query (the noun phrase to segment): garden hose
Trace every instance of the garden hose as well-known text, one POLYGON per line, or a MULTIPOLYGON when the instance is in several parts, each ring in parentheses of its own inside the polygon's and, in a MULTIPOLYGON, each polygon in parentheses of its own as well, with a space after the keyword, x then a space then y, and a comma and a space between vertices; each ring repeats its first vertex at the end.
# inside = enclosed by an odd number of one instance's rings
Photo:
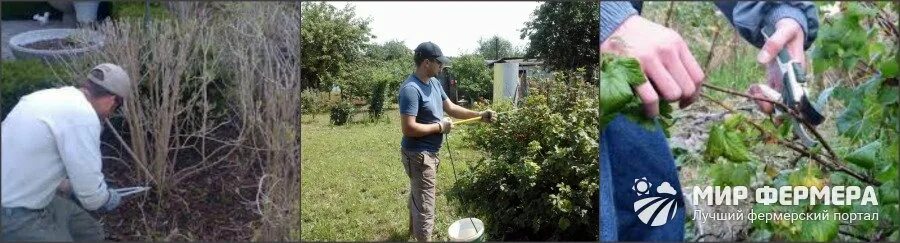
MULTIPOLYGON (((449 133, 448 133, 446 134, 445 135, 445 139, 447 144, 447 148, 451 165, 452 170, 454 175, 455 184, 459 183, 458 182, 458 178, 457 173, 455 167, 455 163, 453 158, 452 151, 449 140, 449 133)), ((475 230, 476 236, 478 232, 478 229, 475 224, 471 217, 468 217, 469 220, 471 225, 472 225, 475 230)), ((476 118, 471 118, 473 119, 467 119, 463 121, 465 121, 474 119, 476 118)), ((478 120, 481 117, 477 117, 478 120)), ((449 204, 449 200, 448 198, 448 202, 449 204)))

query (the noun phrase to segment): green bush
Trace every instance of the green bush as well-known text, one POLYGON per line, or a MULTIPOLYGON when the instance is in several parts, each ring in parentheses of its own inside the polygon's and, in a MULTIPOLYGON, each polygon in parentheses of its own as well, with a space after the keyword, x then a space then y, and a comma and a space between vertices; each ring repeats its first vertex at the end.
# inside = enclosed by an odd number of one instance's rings
POLYGON ((475 101, 479 98, 491 99, 492 95, 492 83, 491 70, 484 64, 485 60, 481 55, 475 54, 466 54, 458 57, 453 60, 453 64, 450 69, 457 79, 459 90, 468 98, 470 102, 475 101))
MULTIPOLYGON (((370 100, 372 92, 376 85, 380 83, 387 83, 386 90, 398 90, 400 84, 414 71, 412 60, 402 60, 398 59, 392 60, 382 60, 369 59, 360 63, 359 67, 350 71, 342 78, 337 81, 343 92, 350 97, 365 100, 370 100)), ((390 100, 396 100, 396 92, 389 92, 386 98, 390 100)))
POLYGON ((330 119, 332 124, 340 126, 345 124, 350 121, 352 116, 355 111, 354 105, 346 99, 343 99, 340 101, 331 108, 331 114, 330 119))
MULTIPOLYGON (((112 4, 111 16, 116 19, 130 19, 143 20, 145 12, 145 4, 143 1, 137 2, 133 2, 117 1, 112 4)), ((172 14, 159 1, 150 3, 149 13, 152 19, 172 19, 172 14)))
POLYGON ((314 115, 321 112, 325 111, 328 106, 330 94, 327 92, 320 92, 313 89, 307 89, 301 92, 301 112, 305 114, 314 115))
POLYGON ((384 111, 384 101, 387 82, 379 82, 374 86, 370 100, 369 112, 370 118, 375 119, 380 118, 384 111))
MULTIPOLYGON (((582 81, 575 83, 565 83, 566 76, 557 74, 554 80, 535 81, 522 107, 517 110, 500 114, 496 123, 489 125, 476 125, 469 127, 464 136, 476 149, 484 151, 487 155, 473 170, 464 174, 453 188, 453 196, 462 203, 461 209, 485 220, 489 234, 504 240, 526 240, 533 241, 556 240, 598 240, 598 167, 597 163, 599 118, 596 86, 589 85, 582 81)), ((509 110, 510 104, 494 104, 494 109, 500 111, 509 110)), ((583 77, 577 73, 572 77, 583 77)))
MULTIPOLYGON (((0 97, 2 97, 2 104, 0 104, 2 108, 2 115, 0 115, 0 119, 5 119, 5 117, 12 109, 21 97, 39 90, 54 87, 58 79, 52 68, 48 66, 36 59, 29 59, 27 60, 11 60, 2 62, 2 72, 0 72, 0 97)), ((63 75, 62 70, 58 68, 60 75, 63 75)))

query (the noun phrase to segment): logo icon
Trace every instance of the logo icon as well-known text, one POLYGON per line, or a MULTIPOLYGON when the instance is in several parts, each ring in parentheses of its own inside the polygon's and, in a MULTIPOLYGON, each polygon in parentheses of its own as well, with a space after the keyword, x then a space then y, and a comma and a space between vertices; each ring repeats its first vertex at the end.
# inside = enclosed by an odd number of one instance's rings
POLYGON ((635 180, 631 190, 635 191, 640 199, 634 203, 634 209, 639 218, 642 222, 651 226, 660 226, 665 224, 675 216, 677 211, 677 191, 667 182, 662 182, 656 189, 655 195, 650 195, 653 184, 648 181, 646 177, 635 180))

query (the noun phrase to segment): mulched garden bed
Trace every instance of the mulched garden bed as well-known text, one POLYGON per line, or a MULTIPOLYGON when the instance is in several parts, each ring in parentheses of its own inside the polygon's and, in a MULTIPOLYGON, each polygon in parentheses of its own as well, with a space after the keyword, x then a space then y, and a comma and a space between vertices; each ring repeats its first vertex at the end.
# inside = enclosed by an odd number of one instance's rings
MULTIPOLYGON (((238 158, 248 158, 237 151, 223 162, 203 172, 195 174, 181 182, 166 195, 167 200, 161 201, 157 191, 152 189, 146 193, 124 198, 121 206, 112 213, 94 214, 102 223, 107 234, 107 239, 117 241, 169 240, 180 241, 215 240, 244 241, 251 240, 260 217, 255 204, 258 182, 262 174, 260 165, 261 161, 238 161, 238 158)), ((103 171, 110 186, 115 188, 145 185, 147 183, 135 179, 138 168, 122 148, 118 141, 108 132, 103 132, 102 141, 117 147, 102 146, 104 156, 118 157, 125 161, 132 169, 115 159, 104 159, 104 167, 103 171), (115 149, 122 151, 123 155, 116 155, 115 149)), ((173 156, 178 168, 187 167, 202 160, 202 156, 194 149, 182 149, 173 156)), ((233 130, 223 129, 216 132, 216 137, 234 137, 233 130)), ((208 151, 212 151, 221 146, 227 146, 211 140, 207 140, 208 151)), ((211 156, 223 156, 223 153, 211 156)))

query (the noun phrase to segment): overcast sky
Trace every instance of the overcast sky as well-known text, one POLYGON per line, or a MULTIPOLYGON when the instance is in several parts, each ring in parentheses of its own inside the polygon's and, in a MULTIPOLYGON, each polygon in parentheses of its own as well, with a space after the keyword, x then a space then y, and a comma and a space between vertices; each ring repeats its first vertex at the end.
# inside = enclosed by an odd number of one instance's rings
MULTIPOLYGON (((393 39, 404 41, 409 48, 414 49, 420 42, 431 41, 438 45, 447 56, 455 56, 476 51, 478 38, 487 38, 496 34, 512 42, 513 45, 524 48, 528 43, 527 39, 520 39, 520 29, 524 28, 524 23, 531 19, 531 14, 541 3, 536 1, 508 2, 377 2, 350 2, 348 3, 355 6, 356 16, 372 18, 369 26, 376 37, 373 41, 377 43, 383 43, 393 39)), ((336 1, 328 4, 343 8, 348 2, 336 1)))

